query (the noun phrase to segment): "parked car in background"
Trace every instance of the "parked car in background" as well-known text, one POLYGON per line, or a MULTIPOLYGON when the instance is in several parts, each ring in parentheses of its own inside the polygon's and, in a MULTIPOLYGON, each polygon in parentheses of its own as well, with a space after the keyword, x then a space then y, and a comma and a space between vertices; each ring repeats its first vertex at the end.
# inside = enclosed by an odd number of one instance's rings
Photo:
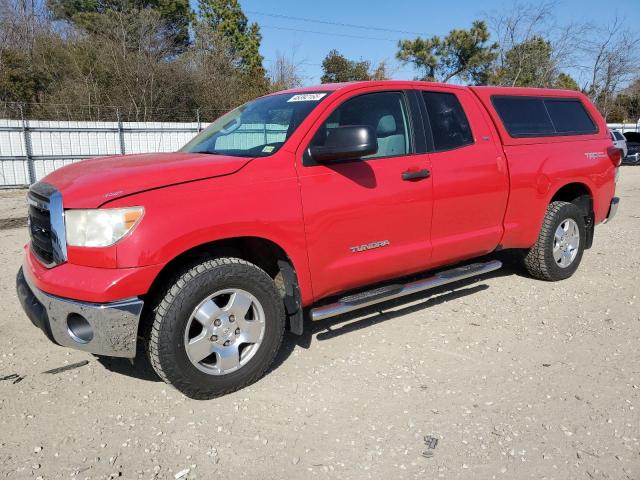
POLYGON ((302 335, 304 318, 319 320, 499 269, 498 259, 459 264, 495 251, 514 248, 532 277, 548 281, 566 280, 576 272, 585 250, 591 248, 596 225, 613 219, 620 199, 614 196, 621 151, 612 145, 604 119, 584 94, 566 90, 461 86, 421 82, 386 81, 330 84, 276 93, 251 101, 216 120, 178 152, 123 156, 86 160, 59 169, 32 186, 28 194, 30 239, 17 280, 18 295, 29 318, 53 343, 102 355, 134 358, 139 336, 159 377, 192 398, 213 398, 253 383, 269 369, 280 347, 285 329, 302 335), (437 269, 426 278, 408 280, 406 276, 437 269))
POLYGON ((627 149, 626 154, 623 159, 623 164, 631 165, 635 165, 640 164, 640 132, 625 132, 624 135, 626 141, 627 149))
POLYGON ((619 130, 609 129, 610 133, 614 146, 622 151, 622 156, 623 158, 627 156, 627 145, 625 137, 623 135, 619 130))

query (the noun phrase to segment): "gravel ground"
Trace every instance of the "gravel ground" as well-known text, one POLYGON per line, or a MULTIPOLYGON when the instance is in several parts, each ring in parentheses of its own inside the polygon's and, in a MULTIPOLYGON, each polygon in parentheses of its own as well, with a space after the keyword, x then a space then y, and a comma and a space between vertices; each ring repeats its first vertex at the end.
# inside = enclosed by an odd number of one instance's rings
POLYGON ((26 196, 27 190, 25 189, 8 189, 4 190, 0 190, 0 230, 4 229, 21 227, 25 225, 27 212, 26 196))
POLYGON ((315 324, 304 337, 286 336, 283 350, 273 370, 256 385, 214 401, 192 401, 158 380, 141 357, 133 367, 127 360, 105 360, 52 345, 23 316, 14 292, 14 275, 21 261, 21 247, 27 238, 24 229, 0 230, 0 294, 5 304, 0 330, 0 379, 12 374, 20 376, 0 382, 0 478, 233 478, 290 479, 305 478, 449 478, 640 479, 640 356, 640 310, 638 304, 640 273, 640 168, 624 166, 618 190, 623 200, 616 221, 597 228, 595 242, 575 277, 560 283, 537 282, 510 268, 451 289, 411 298, 410 304, 388 304, 364 314, 315 324), (53 375, 45 370, 87 361, 82 365, 53 375), (425 445, 425 435, 439 439, 434 449, 425 445))

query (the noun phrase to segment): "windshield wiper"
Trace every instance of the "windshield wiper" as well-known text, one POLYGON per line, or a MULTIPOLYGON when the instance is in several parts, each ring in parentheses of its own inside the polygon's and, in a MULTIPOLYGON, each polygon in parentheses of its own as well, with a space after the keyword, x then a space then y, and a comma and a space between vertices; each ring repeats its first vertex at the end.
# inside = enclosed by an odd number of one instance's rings
POLYGON ((221 155, 221 154, 215 151, 195 151, 191 153, 195 153, 202 154, 213 155, 221 155))

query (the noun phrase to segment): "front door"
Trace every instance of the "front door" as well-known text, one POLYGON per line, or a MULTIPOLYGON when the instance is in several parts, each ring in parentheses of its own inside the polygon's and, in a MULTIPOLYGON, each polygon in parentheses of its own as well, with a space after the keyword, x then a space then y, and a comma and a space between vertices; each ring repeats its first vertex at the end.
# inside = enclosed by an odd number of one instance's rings
POLYGON ((344 290, 425 269, 429 263, 430 249, 429 230, 431 222, 432 198, 429 157, 425 154, 415 154, 411 121, 405 93, 393 91, 379 91, 350 97, 318 121, 298 153, 303 160, 297 164, 306 232, 307 247, 315 299, 344 290), (358 160, 338 161, 322 164, 314 162, 305 152, 309 144, 322 145, 330 129, 346 125, 369 125, 375 130, 378 144, 378 152, 358 160))

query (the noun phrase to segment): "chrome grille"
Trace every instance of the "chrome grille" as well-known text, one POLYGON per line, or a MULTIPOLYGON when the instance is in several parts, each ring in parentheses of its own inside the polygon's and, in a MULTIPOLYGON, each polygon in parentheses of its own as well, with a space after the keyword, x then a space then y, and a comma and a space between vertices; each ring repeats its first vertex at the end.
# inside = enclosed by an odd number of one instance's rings
POLYGON ((36 183, 30 189, 28 195, 28 207, 29 230, 31 241, 31 249, 35 256, 47 267, 52 267, 66 260, 66 248, 64 232, 64 222, 61 195, 53 186, 43 183, 36 183))

